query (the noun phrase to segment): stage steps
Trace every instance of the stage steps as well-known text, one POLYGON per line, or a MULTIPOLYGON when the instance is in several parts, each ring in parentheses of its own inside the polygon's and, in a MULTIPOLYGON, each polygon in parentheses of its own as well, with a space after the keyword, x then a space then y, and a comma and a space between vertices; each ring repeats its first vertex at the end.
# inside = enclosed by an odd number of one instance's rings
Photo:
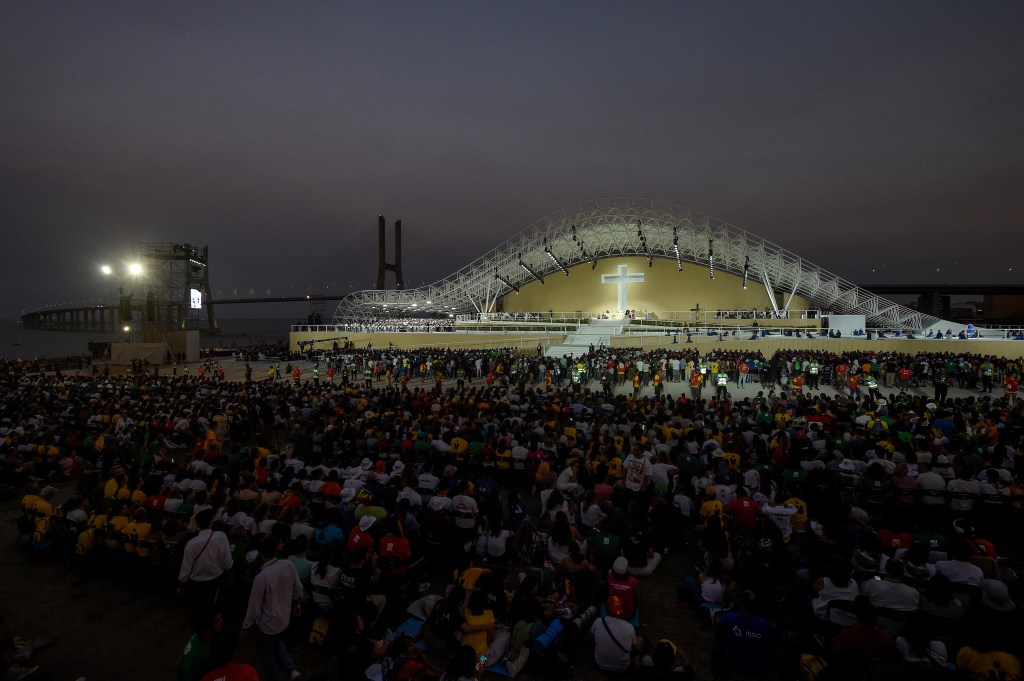
POLYGON ((544 356, 558 358, 567 355, 577 357, 588 352, 591 345, 596 348, 602 345, 609 346, 611 337, 622 334, 626 322, 621 319, 591 319, 589 324, 581 325, 576 332, 568 335, 562 344, 549 346, 544 356))

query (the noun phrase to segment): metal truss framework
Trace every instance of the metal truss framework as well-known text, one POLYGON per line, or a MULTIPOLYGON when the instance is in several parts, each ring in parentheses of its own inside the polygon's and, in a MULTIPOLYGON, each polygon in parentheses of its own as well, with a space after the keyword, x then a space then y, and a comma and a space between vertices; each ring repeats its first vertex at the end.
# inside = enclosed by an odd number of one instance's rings
POLYGON ((765 286, 775 306, 774 292, 787 293, 789 302, 795 294, 808 299, 812 307, 838 314, 864 314, 869 326, 920 331, 942 321, 871 293, 774 244, 727 223, 688 209, 647 199, 608 197, 571 206, 543 217, 501 245, 446 278, 420 288, 394 291, 368 290, 352 293, 339 303, 333 322, 339 323, 416 313, 450 314, 491 312, 497 300, 526 284, 583 263, 623 256, 670 259, 684 266, 708 266, 713 251, 715 270, 746 277, 765 286))

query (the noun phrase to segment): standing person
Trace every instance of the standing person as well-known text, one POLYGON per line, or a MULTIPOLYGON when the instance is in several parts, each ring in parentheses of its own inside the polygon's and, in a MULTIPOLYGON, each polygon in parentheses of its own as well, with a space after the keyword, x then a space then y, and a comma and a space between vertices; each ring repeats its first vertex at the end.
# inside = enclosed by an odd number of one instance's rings
POLYGON ((254 581, 250 594, 247 612, 242 627, 244 632, 255 628, 256 643, 261 663, 264 681, 276 681, 278 667, 287 671, 291 680, 297 679, 301 675, 288 653, 281 635, 289 626, 292 615, 299 616, 303 588, 294 564, 287 560, 279 560, 277 554, 279 542, 277 538, 267 537, 258 545, 262 566, 254 581))
POLYGON ((701 395, 701 390, 703 378, 700 372, 696 367, 691 371, 689 381, 691 389, 691 396, 694 401, 699 400, 701 395))
POLYGON ((194 516, 199 533, 186 544, 179 574, 179 593, 186 593, 196 609, 213 606, 217 601, 221 584, 224 577, 233 565, 230 543, 226 534, 211 529, 214 513, 214 509, 205 509, 194 516))
POLYGON ((633 443, 630 453, 623 462, 623 467, 625 474, 623 478, 623 485, 630 495, 638 496, 646 490, 651 481, 653 470, 651 462, 644 454, 639 444, 633 443))

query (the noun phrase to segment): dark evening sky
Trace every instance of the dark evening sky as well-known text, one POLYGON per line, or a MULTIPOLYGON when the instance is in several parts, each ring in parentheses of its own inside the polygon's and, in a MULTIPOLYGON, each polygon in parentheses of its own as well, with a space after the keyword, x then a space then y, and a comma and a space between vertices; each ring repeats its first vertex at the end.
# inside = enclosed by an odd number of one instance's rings
POLYGON ((603 196, 645 196, 700 210, 763 236, 853 281, 1023 282, 1019 243, 1024 227, 1024 2, 928 2, 645 3, 568 2, 506 3, 7 2, 0 5, 0 213, 4 248, 2 317, 15 317, 24 306, 107 295, 98 266, 126 262, 142 241, 187 241, 210 246, 214 290, 281 294, 369 287, 375 275, 377 214, 403 220, 407 282, 418 284, 447 275, 543 215, 566 205, 603 196))

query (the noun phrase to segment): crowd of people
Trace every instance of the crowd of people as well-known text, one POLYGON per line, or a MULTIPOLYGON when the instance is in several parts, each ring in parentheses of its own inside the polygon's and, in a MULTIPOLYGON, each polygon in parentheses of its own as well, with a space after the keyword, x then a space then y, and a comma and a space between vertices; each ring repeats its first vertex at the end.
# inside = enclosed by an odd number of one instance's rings
POLYGON ((382 318, 376 319, 371 322, 356 324, 342 324, 335 327, 340 331, 359 333, 388 333, 405 332, 414 333, 453 332, 455 328, 455 317, 404 317, 382 318))
POLYGON ((245 664, 234 659, 239 627, 255 642, 263 679, 298 678, 302 659, 286 641, 330 648, 344 670, 382 681, 409 678, 468 681, 489 672, 567 674, 573 665, 593 665, 600 673, 659 679, 695 679, 690 653, 710 648, 711 673, 748 678, 1022 678, 1015 533, 1024 503, 1024 433, 1016 386, 1022 360, 975 355, 781 352, 769 358, 745 352, 596 349, 578 358, 551 359, 506 351, 360 350, 321 353, 301 374, 232 381, 199 374, 119 377, 9 376, 1 384, 0 473, 23 489, 20 528, 35 553, 74 558, 82 571, 147 571, 177 588, 193 607, 194 634, 183 647, 179 678, 211 680, 245 664), (686 640, 664 636, 670 624, 641 612, 651 600, 677 602, 698 633, 686 640), (58 503, 63 480, 75 480, 73 496, 58 503), (667 572, 672 588, 648 592, 667 572), (950 385, 970 392, 950 398, 950 385))

